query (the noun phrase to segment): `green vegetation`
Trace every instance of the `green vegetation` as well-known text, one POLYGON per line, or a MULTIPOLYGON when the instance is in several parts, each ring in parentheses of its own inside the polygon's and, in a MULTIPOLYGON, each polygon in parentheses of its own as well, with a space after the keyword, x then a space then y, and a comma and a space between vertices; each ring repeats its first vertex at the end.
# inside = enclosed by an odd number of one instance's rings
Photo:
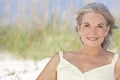
MULTIPOLYGON (((67 26, 73 26, 75 19, 76 4, 70 4, 70 8, 68 10, 64 10, 64 11, 61 16, 61 13, 62 7, 59 6, 61 5, 57 5, 54 9, 54 11, 53 13, 49 13, 49 10, 50 0, 44 1, 46 2, 40 5, 42 7, 38 7, 39 5, 39 1, 37 0, 32 0, 32 6, 31 8, 25 4, 22 6, 20 5, 23 5, 21 1, 22 0, 18 0, 20 1, 17 1, 17 8, 18 10, 19 11, 15 12, 15 16, 13 18, 13 23, 10 22, 12 22, 10 18, 11 18, 11 11, 13 8, 12 6, 13 2, 7 2, 6 5, 7 5, 3 15, 0 15, 0 21, 1 21, 0 25, 7 25, 5 26, 0 26, 0 50, 7 50, 11 52, 14 55, 18 57, 34 59, 34 60, 41 59, 46 57, 51 56, 57 52, 61 50, 65 50, 66 51, 79 49, 81 46, 78 35, 77 34, 74 29, 72 29, 69 27, 67 26), (29 13, 29 9, 30 10, 30 14, 27 13, 29 13), (50 16, 51 14, 51 18, 50 16)), ((112 38, 113 38, 113 47, 120 51, 120 39, 119 35, 120 33, 120 29, 119 29, 115 31, 115 33, 112 38)), ((118 25, 120 26, 120 20, 119 18, 120 16, 116 16, 117 24, 118 25)))
POLYGON ((119 52, 120 54, 120 29, 114 31, 113 40, 113 45, 119 52))
MULTIPOLYGON (((79 39, 79 38, 76 32, 72 29, 67 27, 63 28, 64 27, 58 27, 55 29, 52 28, 54 27, 49 26, 45 28, 47 29, 41 30, 37 28, 25 29, 21 29, 21 30, 15 27, 10 27, 10 26, 8 27, 0 27, 0 48, 3 48, 10 51, 11 52, 16 56, 18 56, 24 58, 30 58, 35 60, 40 59, 42 59, 46 57, 51 56, 57 52, 61 50, 65 50, 66 51, 79 49, 81 45, 79 39)), ((119 30, 115 30, 115 34, 113 36, 113 43, 114 47, 120 51, 120 40, 119 33, 120 35, 120 30, 118 29, 119 30)))
POLYGON ((28 30, 24 30, 20 31, 16 28, 14 27, 0 27, 1 36, 0 45, 1 46, 5 48, 11 52, 15 55, 20 56, 24 58, 41 59, 45 57, 50 56, 54 54, 60 50, 72 50, 80 48, 80 43, 79 38, 78 38, 76 33, 74 33, 76 32, 70 29, 60 29, 59 27, 55 30, 52 29, 52 27, 48 27, 44 30, 40 30, 36 28, 32 28, 28 30))

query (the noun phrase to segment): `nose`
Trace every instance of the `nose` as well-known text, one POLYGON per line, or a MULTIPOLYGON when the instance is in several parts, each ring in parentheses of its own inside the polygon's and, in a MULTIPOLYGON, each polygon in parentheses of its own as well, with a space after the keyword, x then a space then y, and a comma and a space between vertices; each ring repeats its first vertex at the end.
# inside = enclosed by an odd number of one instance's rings
POLYGON ((91 28, 89 34, 96 34, 97 32, 96 28, 91 28))

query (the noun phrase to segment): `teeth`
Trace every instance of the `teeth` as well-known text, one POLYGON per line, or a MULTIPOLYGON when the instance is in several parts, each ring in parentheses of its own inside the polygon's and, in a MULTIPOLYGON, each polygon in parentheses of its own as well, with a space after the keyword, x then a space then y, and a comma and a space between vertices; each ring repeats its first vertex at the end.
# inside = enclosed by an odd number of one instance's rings
POLYGON ((99 38, 93 37, 88 37, 89 40, 94 41, 98 39, 99 38))

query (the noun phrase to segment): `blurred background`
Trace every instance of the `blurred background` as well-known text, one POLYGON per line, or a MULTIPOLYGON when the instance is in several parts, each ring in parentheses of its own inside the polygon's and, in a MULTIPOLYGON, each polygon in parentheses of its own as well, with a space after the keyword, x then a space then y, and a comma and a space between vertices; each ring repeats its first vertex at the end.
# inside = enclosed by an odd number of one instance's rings
MULTIPOLYGON (((10 53, 6 55, 12 55, 18 58, 30 59, 35 60, 39 60, 52 55, 61 50, 69 51, 70 50, 76 50, 80 48, 81 46, 78 35, 75 31, 75 23, 76 12, 82 7, 86 4, 90 3, 91 2, 99 2, 103 3, 108 7, 115 18, 116 20, 116 25, 120 27, 120 0, 0 0, 0 55, 5 54, 4 51, 8 51, 10 53)), ((120 51, 120 38, 119 33, 120 35, 120 29, 118 28, 112 37, 113 42, 111 50, 115 50, 120 51)))

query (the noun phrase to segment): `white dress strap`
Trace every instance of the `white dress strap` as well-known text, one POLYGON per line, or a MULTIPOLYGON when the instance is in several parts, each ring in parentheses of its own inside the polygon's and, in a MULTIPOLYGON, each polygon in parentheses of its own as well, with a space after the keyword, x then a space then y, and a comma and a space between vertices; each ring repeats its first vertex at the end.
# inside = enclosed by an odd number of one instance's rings
POLYGON ((59 56, 61 61, 63 58, 63 51, 59 51, 59 56))
POLYGON ((118 59, 119 55, 120 54, 114 54, 113 61, 112 59, 112 64, 115 65, 118 59))

